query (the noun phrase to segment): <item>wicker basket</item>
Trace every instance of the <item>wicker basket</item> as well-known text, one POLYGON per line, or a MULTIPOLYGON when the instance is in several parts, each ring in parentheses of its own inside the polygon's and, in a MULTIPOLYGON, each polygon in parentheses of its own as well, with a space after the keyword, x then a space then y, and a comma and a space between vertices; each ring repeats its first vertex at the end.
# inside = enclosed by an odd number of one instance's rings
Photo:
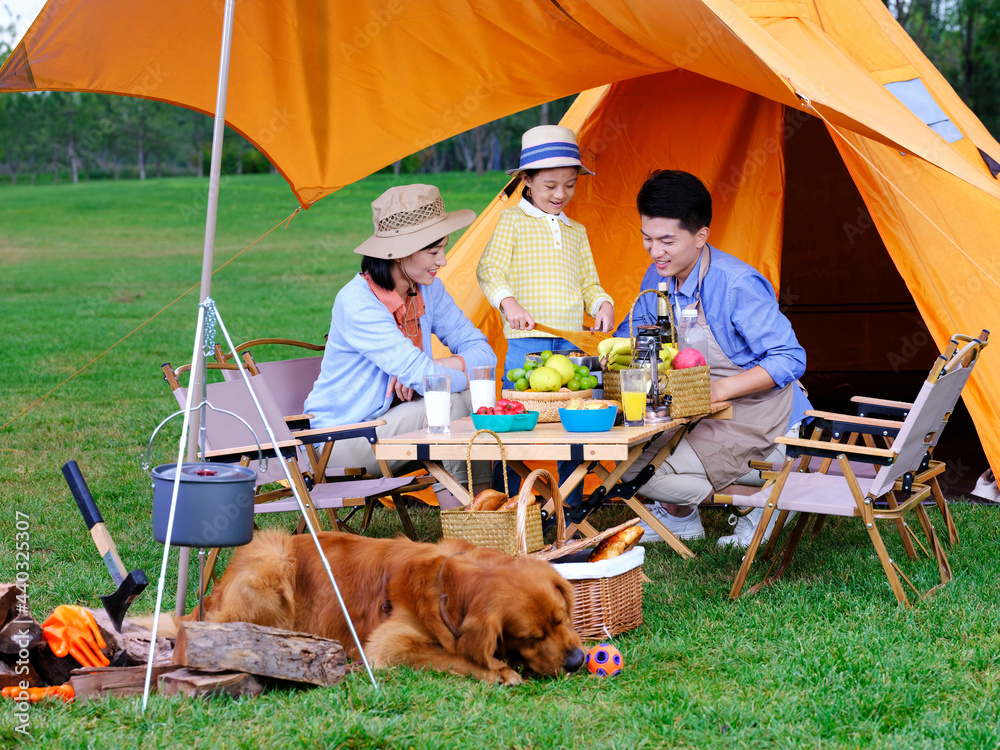
MULTIPOLYGON (((541 504, 535 503, 531 490, 536 472, 532 473, 522 485, 516 509, 488 511, 474 511, 466 507, 441 511, 442 537, 463 539, 477 546, 494 548, 511 555, 525 554, 541 549, 544 545, 541 518, 541 504)), ((469 441, 467 456, 470 499, 473 495, 471 459, 472 446, 477 436, 486 432, 495 438, 501 449, 505 494, 509 494, 507 479, 505 448, 498 435, 490 430, 478 430, 469 441)), ((551 478, 550 485, 558 486, 555 480, 551 478)))
MULTIPOLYGON (((706 365, 678 370, 669 369, 665 374, 663 393, 670 396, 670 418, 681 418, 710 413, 710 367, 706 365)), ((661 290, 649 289, 639 292, 632 304, 628 317, 633 349, 635 348, 635 335, 633 327, 633 319, 634 307, 642 295, 650 293, 666 298, 661 290)), ((676 325, 673 318, 673 308, 668 299, 667 307, 671 328, 670 335, 671 341, 676 347, 676 325)), ((606 394, 607 388, 608 376, 617 372, 611 371, 604 374, 606 394)), ((619 396, 613 398, 620 400, 620 374, 616 380, 619 392, 619 396)))
POLYGON ((539 413, 539 422, 559 422, 558 410, 565 407, 569 400, 576 398, 588 399, 592 397, 594 392, 590 389, 575 391, 563 390, 556 392, 529 392, 504 389, 501 394, 503 398, 521 402, 527 411, 535 411, 539 413))
POLYGON ((603 398, 621 402, 621 378, 620 371, 614 370, 607 370, 603 372, 603 398))
MULTIPOLYGON (((582 562, 554 563, 553 567, 571 583, 574 591, 574 603, 572 613, 573 627, 584 641, 611 637, 643 625, 642 595, 644 548, 636 547, 617 558, 596 563, 582 562)), ((590 551, 579 553, 585 560, 590 551)))

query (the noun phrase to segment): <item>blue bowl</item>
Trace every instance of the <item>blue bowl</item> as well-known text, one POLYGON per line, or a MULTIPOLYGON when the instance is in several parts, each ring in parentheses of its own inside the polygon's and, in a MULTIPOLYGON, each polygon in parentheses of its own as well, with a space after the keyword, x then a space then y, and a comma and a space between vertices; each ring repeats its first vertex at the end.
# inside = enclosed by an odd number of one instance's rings
POLYGON ((612 406, 604 409, 586 409, 576 410, 559 408, 559 416, 565 430, 572 432, 599 432, 610 431, 618 414, 618 410, 612 406))
POLYGON ((488 429, 498 433, 505 432, 533 430, 537 423, 539 416, 538 412, 529 411, 522 414, 509 415, 470 414, 475 429, 488 429))

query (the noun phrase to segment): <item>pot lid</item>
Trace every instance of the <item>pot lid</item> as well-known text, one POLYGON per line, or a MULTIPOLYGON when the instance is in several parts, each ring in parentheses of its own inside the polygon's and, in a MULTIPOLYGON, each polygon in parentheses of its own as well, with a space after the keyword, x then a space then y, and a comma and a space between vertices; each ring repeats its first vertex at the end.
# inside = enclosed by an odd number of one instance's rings
MULTIPOLYGON (((256 480, 256 473, 253 469, 235 464, 217 463, 206 463, 183 463, 180 470, 182 482, 231 482, 256 480)), ((173 482, 175 477, 176 464, 167 464, 154 467, 151 475, 156 479, 161 479, 173 482)))

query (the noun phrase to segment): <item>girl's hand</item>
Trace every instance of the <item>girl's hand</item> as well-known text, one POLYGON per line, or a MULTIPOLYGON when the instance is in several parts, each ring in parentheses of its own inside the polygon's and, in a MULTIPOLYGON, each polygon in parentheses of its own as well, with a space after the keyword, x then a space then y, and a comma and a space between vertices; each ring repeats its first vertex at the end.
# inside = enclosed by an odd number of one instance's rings
POLYGON ((595 316, 595 325, 592 330, 596 331, 611 332, 614 327, 614 312, 613 305, 605 300, 602 304, 595 316))
POLYGON ((393 394, 401 401, 412 401, 414 390, 400 383, 395 376, 391 376, 387 389, 386 396, 389 396, 393 394))
POLYGON ((512 329, 529 331, 534 328, 535 322, 532 316, 521 306, 516 301, 513 297, 508 297, 501 301, 500 306, 506 317, 507 321, 512 329))

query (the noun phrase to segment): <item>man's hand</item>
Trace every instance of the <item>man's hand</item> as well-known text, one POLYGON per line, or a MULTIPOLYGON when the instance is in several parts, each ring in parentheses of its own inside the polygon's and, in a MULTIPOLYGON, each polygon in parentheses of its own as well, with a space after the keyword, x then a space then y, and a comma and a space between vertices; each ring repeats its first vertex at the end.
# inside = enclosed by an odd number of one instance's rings
POLYGON ((401 401, 412 401, 414 390, 406 386, 397 380, 396 376, 391 376, 386 393, 387 397, 394 394, 401 401))
POLYGON ((614 311, 613 306, 610 302, 604 301, 595 316, 595 325, 592 330, 596 331, 611 332, 614 327, 614 311))
POLYGON ((529 331, 534 328, 535 322, 532 316, 521 306, 516 301, 513 297, 508 297, 501 301, 500 307, 504 314, 510 327, 516 330, 522 330, 529 331))
POLYGON ((59 657, 71 656, 84 666, 108 666, 111 662, 102 652, 106 645, 91 611, 75 605, 59 605, 42 624, 43 635, 55 655, 59 657))

